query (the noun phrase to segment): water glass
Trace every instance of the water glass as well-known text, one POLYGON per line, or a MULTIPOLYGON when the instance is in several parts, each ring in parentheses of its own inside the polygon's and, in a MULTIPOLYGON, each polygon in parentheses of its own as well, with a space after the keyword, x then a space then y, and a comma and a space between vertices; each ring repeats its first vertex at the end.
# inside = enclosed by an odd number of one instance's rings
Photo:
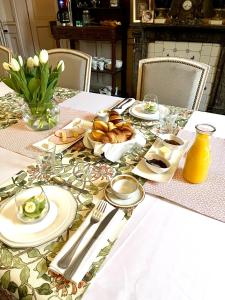
POLYGON ((146 113, 156 113, 158 110, 158 99, 157 95, 153 94, 148 94, 144 96, 143 101, 144 109, 146 113))
POLYGON ((162 114, 164 113, 159 114, 160 128, 160 133, 171 133, 171 134, 175 133, 177 126, 176 122, 178 115, 178 113, 171 111, 173 112, 171 112, 167 114, 162 114))
POLYGON ((47 177, 55 175, 56 171, 55 169, 56 163, 56 152, 55 154, 56 149, 56 145, 53 145, 52 148, 48 149, 47 151, 43 151, 37 158, 37 163, 39 170, 40 173, 42 174, 43 178, 47 178, 47 177))

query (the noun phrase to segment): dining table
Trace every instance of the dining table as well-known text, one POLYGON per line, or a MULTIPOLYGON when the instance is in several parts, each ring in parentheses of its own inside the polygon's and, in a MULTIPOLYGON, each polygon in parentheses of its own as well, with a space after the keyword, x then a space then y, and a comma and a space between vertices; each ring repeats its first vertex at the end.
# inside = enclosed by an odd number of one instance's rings
MULTIPOLYGON (((136 145, 118 160, 113 162, 108 160, 103 156, 96 156, 91 149, 85 148, 81 140, 57 155, 59 162, 57 172, 68 182, 88 191, 84 193, 69 188, 77 204, 78 210, 71 225, 61 234, 53 239, 36 246, 24 247, 12 247, 0 240, 0 294, 8 299, 35 300, 48 300, 52 299, 67 300, 212 300, 222 300, 225 296, 225 238, 225 225, 223 221, 177 203, 146 189, 145 198, 135 207, 124 209, 125 217, 114 233, 107 240, 83 278, 78 282, 70 281, 52 271, 49 266, 64 245, 85 220, 97 202, 104 198, 104 189, 116 174, 132 174, 133 169, 155 142, 156 136, 152 129, 157 127, 159 123, 144 120, 131 116, 128 109, 123 112, 123 118, 129 122, 145 136, 147 142, 143 147, 136 145)), ((52 178, 41 172, 36 160, 36 151, 24 152, 22 146, 18 147, 19 142, 23 144, 22 138, 15 143, 9 144, 3 140, 4 131, 16 128, 22 117, 21 98, 0 82, 0 206, 25 188, 30 188, 36 184, 53 185, 52 178)), ((61 112, 70 114, 72 120, 66 119, 67 123, 78 117, 87 117, 90 121, 101 109, 110 109, 121 101, 119 97, 76 91, 64 88, 58 88, 55 94, 55 98, 59 104, 61 112)), ((177 112, 177 131, 182 130, 194 135, 196 123, 209 123, 216 127, 215 138, 225 140, 225 116, 205 112, 188 110, 185 108, 167 107, 177 112)), ((145 185, 147 180, 135 175, 141 185, 145 185)), ((181 195, 174 190, 175 195, 178 199, 181 195)), ((225 161, 221 161, 221 165, 225 167, 225 161)), ((52 130, 45 134, 52 134, 52 130)))

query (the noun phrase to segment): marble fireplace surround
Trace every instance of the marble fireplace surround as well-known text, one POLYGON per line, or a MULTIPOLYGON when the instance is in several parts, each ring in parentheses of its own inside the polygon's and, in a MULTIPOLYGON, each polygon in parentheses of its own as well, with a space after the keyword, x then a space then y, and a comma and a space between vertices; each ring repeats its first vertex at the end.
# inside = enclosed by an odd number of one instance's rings
POLYGON ((135 86, 136 88, 138 64, 139 60, 147 57, 166 56, 182 57, 204 62, 211 66, 210 74, 206 86, 201 103, 200 110, 206 111, 205 110, 217 113, 225 114, 225 68, 224 64, 225 60, 225 26, 203 25, 185 25, 163 24, 135 24, 130 26, 130 32, 129 36, 132 37, 133 45, 133 89, 132 93, 136 94, 135 86))

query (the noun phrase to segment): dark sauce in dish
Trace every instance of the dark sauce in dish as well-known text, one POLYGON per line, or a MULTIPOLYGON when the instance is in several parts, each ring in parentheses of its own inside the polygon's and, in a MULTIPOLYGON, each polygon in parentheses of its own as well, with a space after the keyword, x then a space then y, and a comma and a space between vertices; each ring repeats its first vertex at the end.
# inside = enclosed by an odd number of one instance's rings
POLYGON ((177 146, 181 144, 174 140, 171 140, 165 139, 164 141, 169 144, 173 145, 177 145, 177 146))
POLYGON ((156 159, 149 159, 151 160, 146 160, 147 163, 153 166, 156 166, 162 168, 167 168, 168 167, 163 161, 156 159))

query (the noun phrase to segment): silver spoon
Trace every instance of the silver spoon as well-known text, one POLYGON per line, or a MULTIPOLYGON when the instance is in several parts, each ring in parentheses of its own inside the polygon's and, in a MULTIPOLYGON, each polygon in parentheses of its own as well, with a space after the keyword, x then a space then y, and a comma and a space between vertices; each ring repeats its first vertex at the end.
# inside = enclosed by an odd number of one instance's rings
POLYGON ((85 194, 89 194, 89 191, 88 191, 84 189, 79 188, 74 185, 67 182, 63 178, 57 176, 50 178, 56 183, 67 186, 68 187, 73 188, 73 189, 85 194))

